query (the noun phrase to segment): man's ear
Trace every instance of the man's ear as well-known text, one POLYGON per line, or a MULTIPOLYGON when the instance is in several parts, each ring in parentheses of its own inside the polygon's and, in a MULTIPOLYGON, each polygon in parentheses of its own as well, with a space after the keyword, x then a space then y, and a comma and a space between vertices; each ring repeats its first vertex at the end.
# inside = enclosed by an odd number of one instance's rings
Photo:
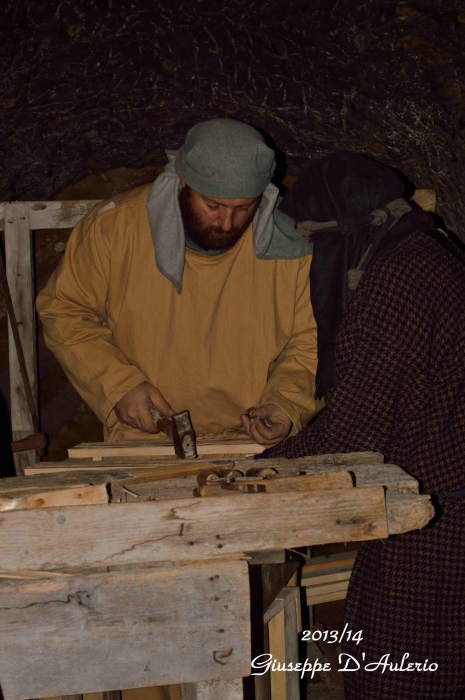
POLYGON ((184 182, 181 178, 180 180, 180 184, 181 188, 184 188, 186 184, 185 181, 184 182))

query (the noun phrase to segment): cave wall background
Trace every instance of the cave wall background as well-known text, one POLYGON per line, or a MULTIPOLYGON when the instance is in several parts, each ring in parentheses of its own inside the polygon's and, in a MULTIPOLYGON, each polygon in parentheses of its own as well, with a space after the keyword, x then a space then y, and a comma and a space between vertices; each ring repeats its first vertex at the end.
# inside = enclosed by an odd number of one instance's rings
POLYGON ((418 186, 435 188, 439 196, 438 209, 448 225, 465 238, 464 209, 461 193, 464 187, 465 7, 455 0, 398 2, 375 0, 243 0, 97 0, 6 0, 3 7, 0 59, 3 75, 0 91, 1 150, 0 199, 50 199, 67 186, 90 174, 122 166, 159 166, 165 162, 164 149, 179 146, 187 129, 198 121, 215 116, 238 118, 264 128, 287 157, 288 173, 298 173, 308 159, 336 150, 355 149, 397 166, 418 186))

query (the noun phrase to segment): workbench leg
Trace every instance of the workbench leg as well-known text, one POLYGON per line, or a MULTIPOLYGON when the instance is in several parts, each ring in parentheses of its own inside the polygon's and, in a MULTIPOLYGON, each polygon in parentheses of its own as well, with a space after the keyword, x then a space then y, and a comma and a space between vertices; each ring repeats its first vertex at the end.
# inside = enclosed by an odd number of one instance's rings
MULTIPOLYGON (((29 205, 22 202, 16 202, 5 205, 5 267, 28 374, 37 410, 36 332, 34 298, 34 278, 32 244, 32 233, 29 227, 29 205)), ((33 434, 33 426, 28 407, 11 328, 9 323, 9 363, 12 440, 20 440, 33 434)), ((14 453, 15 468, 17 475, 24 475, 24 468, 38 461, 34 450, 14 453)))
MULTIPOLYGON (((292 596, 282 610, 268 622, 269 638, 269 652, 274 660, 280 664, 297 664, 299 661, 298 634, 300 630, 300 610, 299 589, 296 587, 292 596)), ((271 700, 300 700, 300 672, 274 671, 270 670, 271 700)))
POLYGON ((242 678, 230 680, 216 680, 204 681, 196 683, 181 684, 181 700, 244 700, 243 685, 242 678))

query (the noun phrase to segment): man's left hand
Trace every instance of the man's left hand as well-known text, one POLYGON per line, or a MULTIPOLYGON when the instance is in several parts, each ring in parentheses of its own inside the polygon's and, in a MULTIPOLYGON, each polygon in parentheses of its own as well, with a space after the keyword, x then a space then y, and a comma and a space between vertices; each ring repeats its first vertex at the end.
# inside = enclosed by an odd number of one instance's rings
POLYGON ((279 443, 287 437, 292 427, 292 422, 288 415, 277 404, 269 403, 262 406, 255 408, 248 413, 241 416, 241 421, 243 426, 251 438, 261 445, 273 446, 279 443))

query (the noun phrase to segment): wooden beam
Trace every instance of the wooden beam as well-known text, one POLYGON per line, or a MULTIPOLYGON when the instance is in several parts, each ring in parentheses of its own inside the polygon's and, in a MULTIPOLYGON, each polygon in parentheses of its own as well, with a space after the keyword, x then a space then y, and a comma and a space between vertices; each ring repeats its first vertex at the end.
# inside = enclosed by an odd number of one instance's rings
POLYGON ((62 462, 39 462, 26 469, 26 477, 41 474, 54 474, 68 472, 75 472, 92 470, 111 473, 114 471, 125 470, 132 474, 152 473, 157 478, 161 479, 181 477, 191 474, 196 474, 205 469, 219 470, 228 467, 232 468, 234 464, 233 460, 221 459, 219 464, 212 464, 210 459, 205 458, 192 461, 172 459, 168 460, 142 459, 135 461, 127 461, 123 458, 111 460, 94 461, 90 459, 68 459, 62 462))
POLYGON ((314 593, 310 594, 307 592, 306 602, 307 606, 311 606, 324 603, 333 602, 339 600, 343 600, 347 597, 348 583, 342 585, 335 590, 330 591, 328 590, 323 591, 318 594, 314 593))
MULTIPOLYGON (((282 609, 268 622, 269 640, 269 652, 274 660, 282 666, 286 663, 285 634, 285 620, 284 609, 282 609)), ((270 677, 271 695, 271 700, 287 700, 286 685, 286 672, 269 670, 270 677)))
MULTIPOLYGON (((112 462, 95 462, 88 460, 69 460, 58 463, 40 463, 26 469, 26 475, 36 475, 45 474, 50 475, 67 472, 86 473, 91 469, 95 473, 100 470, 108 474, 117 473, 124 469, 132 477, 140 476, 148 477, 153 475, 153 480, 169 479, 174 481, 178 477, 193 475, 204 469, 218 470, 228 466, 245 471, 256 465, 267 466, 268 460, 236 460, 232 458, 229 463, 216 464, 211 462, 200 460, 193 462, 172 461, 168 464, 148 461, 137 463, 132 462, 126 463, 116 460, 112 462)), ((319 474, 336 473, 348 470, 354 475, 355 485, 359 487, 383 485, 389 490, 407 493, 419 493, 419 484, 414 478, 398 466, 379 464, 331 465, 326 463, 312 466, 305 464, 300 466, 296 464, 307 459, 303 458, 296 460, 283 460, 285 464, 276 465, 274 460, 269 460, 282 476, 301 473, 308 474, 319 474)))
MULTIPOLYGON (((359 487, 385 485, 388 489, 408 493, 419 493, 419 486, 417 480, 401 468, 395 465, 376 462, 357 462, 347 459, 347 464, 342 463, 332 464, 326 459, 319 462, 316 455, 292 460, 254 460, 253 467, 267 466, 275 468, 280 474, 293 473, 298 473, 311 475, 332 473, 348 470, 355 476, 355 485, 359 487)), ((240 469, 247 462, 243 460, 239 461, 234 460, 235 469, 240 469)))
POLYGON ((260 549, 283 549, 332 542, 367 540, 388 537, 384 488, 359 488, 312 492, 240 495, 227 498, 188 498, 155 502, 151 501, 82 507, 53 508, 9 512, 1 515, 0 561, 3 570, 40 569, 54 570, 72 567, 88 567, 202 559, 260 549))
MULTIPOLYGON (((26 203, 17 202, 5 205, 5 264, 8 282, 29 378, 35 402, 37 407, 36 345, 36 333, 34 299, 34 277, 32 243, 29 216, 29 209, 26 203)), ((8 325, 11 416, 12 436, 14 440, 20 440, 33 434, 33 426, 29 411, 10 324, 8 325)), ((24 468, 37 461, 35 450, 14 453, 15 468, 18 475, 24 474, 24 468)))
POLYGON ((108 503, 109 499, 108 490, 105 484, 94 486, 87 486, 53 490, 55 491, 40 491, 36 493, 21 496, 5 498, 0 498, 0 512, 29 509, 65 506, 99 504, 108 503))
MULTIPOLYGON (((280 664, 295 664, 299 663, 298 634, 300 627, 300 616, 299 587, 285 587, 280 593, 264 617, 264 622, 268 623, 269 637, 269 652, 280 664)), ((300 674, 297 672, 269 671, 271 689, 271 700, 300 700, 300 674)))
POLYGON ((180 700, 244 700, 243 687, 242 678, 230 680, 212 680, 195 683, 184 684, 180 690, 180 700))
MULTIPOLYGON (((298 634, 300 627, 300 609, 299 588, 292 588, 294 595, 286 601, 284 608, 284 628, 285 650, 285 659, 287 667, 291 664, 296 665, 299 661, 298 634)), ((300 674, 297 672, 285 672, 286 680, 286 700, 299 700, 300 696, 300 674)))
MULTIPOLYGON (((338 453, 332 453, 317 455, 310 455, 300 458, 295 459, 279 458, 263 460, 255 459, 253 465, 255 467, 267 466, 278 468, 294 467, 298 469, 315 467, 332 466, 336 467, 365 464, 371 465, 384 463, 384 458, 381 453, 373 452, 366 452, 338 453)), ((238 469, 242 463, 235 460, 235 465, 238 469)))
MULTIPOLYGON (((174 455, 174 448, 172 442, 154 440, 149 442, 125 443, 84 443, 68 449, 68 456, 72 459, 90 458, 94 460, 99 461, 106 457, 114 458, 123 457, 161 457, 174 455)), ((230 454, 249 455, 260 454, 265 448, 253 441, 245 440, 228 440, 220 442, 216 440, 198 440, 197 445, 197 451, 199 455, 213 455, 230 454)))
POLYGON ((423 528, 434 516, 435 512, 430 496, 426 494, 420 495, 415 494, 399 493, 392 491, 386 491, 386 504, 389 534, 401 534, 409 531, 423 528))
POLYGON ((236 679, 250 674, 250 612, 248 570, 244 561, 121 573, 116 572, 30 582, 2 582, 0 586, 0 677, 5 700, 17 700, 109 690, 201 681, 212 679, 236 679))
MULTIPOLYGON (((20 204, 28 210, 31 230, 72 228, 86 215, 90 212, 93 207, 102 200, 68 200, 64 201, 16 202, 12 204, 20 204)), ((7 216, 7 211, 8 203, 0 202, 0 230, 4 229, 7 216)))
MULTIPOLYGON (((353 482, 351 474, 345 471, 339 471, 335 473, 328 473, 309 475, 281 476, 277 474, 277 478, 261 479, 263 480, 255 479, 243 481, 236 481, 224 484, 222 488, 227 493, 232 490, 234 490, 245 493, 258 492, 275 493, 290 492, 313 491, 331 489, 352 488, 353 482)), ((214 482, 211 486, 215 486, 214 482)))

